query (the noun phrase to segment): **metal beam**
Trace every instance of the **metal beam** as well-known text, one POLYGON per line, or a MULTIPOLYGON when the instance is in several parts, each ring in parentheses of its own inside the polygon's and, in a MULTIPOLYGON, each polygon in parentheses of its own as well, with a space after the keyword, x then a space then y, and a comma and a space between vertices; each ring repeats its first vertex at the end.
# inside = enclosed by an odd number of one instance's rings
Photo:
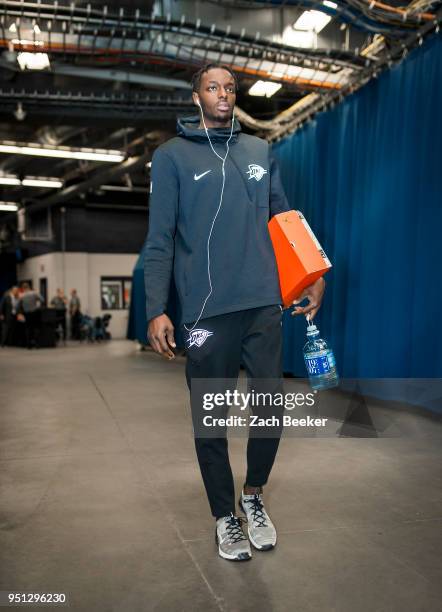
POLYGON ((96 69, 65 64, 52 61, 50 70, 41 72, 48 72, 70 76, 85 78, 124 82, 125 83, 133 83, 167 89, 181 89, 190 90, 190 83, 184 80, 139 73, 133 72, 126 70, 116 70, 100 68, 96 69))
POLYGON ((67 187, 52 195, 42 200, 26 206, 27 211, 34 211, 49 207, 71 200, 75 197, 91 189, 118 178, 123 175, 138 168, 142 167, 151 159, 152 153, 149 151, 138 157, 133 157, 129 158, 120 164, 113 167, 97 173, 89 179, 80 183, 67 187))

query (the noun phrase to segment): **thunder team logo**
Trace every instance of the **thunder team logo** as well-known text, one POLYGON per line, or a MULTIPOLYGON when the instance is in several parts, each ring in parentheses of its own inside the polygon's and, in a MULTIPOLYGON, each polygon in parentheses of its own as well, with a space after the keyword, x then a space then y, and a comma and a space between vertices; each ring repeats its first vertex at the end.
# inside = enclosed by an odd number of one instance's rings
POLYGON ((255 164, 249 164, 248 167, 249 169, 247 173, 249 176, 249 180, 255 177, 256 181, 260 181, 263 176, 263 175, 267 173, 267 170, 266 170, 259 165, 255 164))
POLYGON ((208 331, 203 329, 195 329, 189 334, 188 343, 188 348, 189 348, 195 345, 200 348, 209 336, 213 335, 213 332, 208 331))

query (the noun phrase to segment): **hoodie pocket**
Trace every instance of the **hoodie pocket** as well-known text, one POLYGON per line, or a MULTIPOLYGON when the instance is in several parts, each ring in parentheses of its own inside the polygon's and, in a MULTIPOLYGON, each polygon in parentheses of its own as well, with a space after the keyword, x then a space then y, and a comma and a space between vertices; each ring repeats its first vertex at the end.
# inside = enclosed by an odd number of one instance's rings
POLYGON ((269 209, 269 201, 267 198, 267 201, 258 200, 257 205, 258 208, 263 209, 269 209))
POLYGON ((192 295, 194 297, 191 299, 198 298, 198 294, 201 293, 202 289, 200 286, 202 283, 202 279, 204 279, 202 272, 201 267, 205 265, 204 261, 199 262, 194 253, 191 258, 187 260, 184 270, 184 274, 185 296, 188 297, 192 295), (198 264, 198 268, 196 267, 198 264))

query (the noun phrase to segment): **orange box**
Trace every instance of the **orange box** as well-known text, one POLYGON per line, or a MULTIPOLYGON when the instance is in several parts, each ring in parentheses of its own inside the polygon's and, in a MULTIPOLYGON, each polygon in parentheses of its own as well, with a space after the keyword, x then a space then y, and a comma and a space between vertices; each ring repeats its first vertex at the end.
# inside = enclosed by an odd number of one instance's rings
POLYGON ((289 307, 295 299, 299 298, 304 288, 311 284, 330 269, 332 265, 301 212, 292 210, 291 211, 278 214, 272 217, 268 224, 270 235, 272 241, 277 263, 282 298, 285 307, 289 307))

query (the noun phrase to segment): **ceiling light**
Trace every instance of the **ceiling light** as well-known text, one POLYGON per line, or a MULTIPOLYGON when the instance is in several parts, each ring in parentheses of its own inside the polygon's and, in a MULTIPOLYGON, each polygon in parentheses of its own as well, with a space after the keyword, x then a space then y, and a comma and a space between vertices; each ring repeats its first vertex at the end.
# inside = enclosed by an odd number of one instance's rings
POLYGON ((323 5, 324 5, 330 8, 336 9, 338 8, 338 4, 329 0, 323 0, 323 5))
POLYGON ((25 177, 22 181, 16 176, 4 176, 0 176, 0 185, 24 186, 37 187, 52 187, 57 188, 62 186, 64 184, 59 179, 50 177, 25 177))
POLYGON ((18 210, 18 206, 16 203, 12 202, 0 202, 0 211, 16 211, 18 210))
POLYGON ((42 187, 57 188, 62 187, 63 183, 59 180, 54 178, 45 178, 29 177, 22 180, 21 183, 22 186, 35 187, 42 187))
POLYGON ((19 177, 7 176, 0 176, 0 185, 15 185, 19 186, 21 184, 20 179, 17 178, 19 177))
POLYGON ((259 80, 248 90, 249 95, 258 96, 263 96, 270 97, 276 93, 280 89, 282 84, 269 81, 265 81, 259 80))
POLYGON ((309 10, 302 13, 302 14, 294 24, 294 28, 299 30, 314 31, 318 33, 331 21, 331 17, 320 11, 313 10, 309 10))
POLYGON ((282 44, 289 45, 294 47, 311 48, 314 46, 314 33, 310 31, 295 30, 292 26, 288 25, 284 30, 282 37, 282 44))
POLYGON ((8 141, 4 141, 0 143, 0 153, 18 154, 35 156, 95 161, 112 162, 119 162, 124 159, 124 155, 121 151, 113 150, 90 149, 82 148, 78 149, 60 148, 53 148, 45 146, 41 146, 32 144, 22 144, 8 141))
POLYGON ((20 66, 21 70, 42 70, 46 68, 50 67, 50 63, 48 55, 45 53, 36 53, 22 52, 17 54, 17 60, 20 66))
POLYGON ((16 33, 17 31, 16 25, 13 21, 9 27, 9 31, 12 33, 16 33))

